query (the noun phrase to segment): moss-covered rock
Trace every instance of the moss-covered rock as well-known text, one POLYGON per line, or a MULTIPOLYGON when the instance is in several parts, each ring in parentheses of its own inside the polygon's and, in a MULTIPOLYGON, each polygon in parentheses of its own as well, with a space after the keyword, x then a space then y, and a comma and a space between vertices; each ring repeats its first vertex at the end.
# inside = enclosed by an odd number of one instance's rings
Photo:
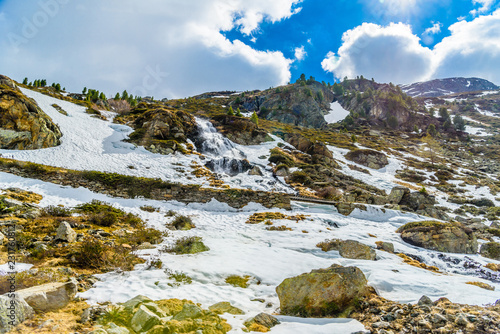
POLYGON ((0 149, 7 149, 25 150, 46 148, 56 146, 60 144, 60 139, 62 135, 57 125, 53 123, 50 117, 43 112, 33 100, 28 98, 18 89, 13 81, 4 76, 0 76, 0 149))
POLYGON ((483 244, 480 251, 480 254, 485 257, 496 260, 500 260, 500 243, 494 242, 488 242, 490 243, 483 244))
POLYGON ((408 223, 399 228, 396 232, 401 233, 401 238, 406 242, 415 246, 447 253, 455 253, 476 254, 478 247, 477 241, 471 230, 458 223, 446 223, 434 221, 421 221, 408 223))
POLYGON ((348 316, 355 308, 360 298, 364 296, 368 290, 366 278, 360 269, 353 267, 343 267, 334 265, 328 268, 315 270, 295 277, 285 279, 276 289, 280 302, 281 313, 287 315, 311 317, 317 317, 332 316, 339 317, 348 316))
POLYGON ((380 169, 384 167, 389 164, 387 157, 384 153, 372 150, 366 149, 357 149, 359 150, 354 150, 347 153, 345 157, 347 159, 357 163, 373 169, 380 169))

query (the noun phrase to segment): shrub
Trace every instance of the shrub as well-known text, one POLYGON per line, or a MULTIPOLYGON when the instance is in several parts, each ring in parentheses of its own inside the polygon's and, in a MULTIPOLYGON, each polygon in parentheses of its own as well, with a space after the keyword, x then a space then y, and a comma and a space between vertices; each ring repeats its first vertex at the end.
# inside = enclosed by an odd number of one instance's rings
POLYGON ((116 213, 112 212, 103 212, 99 213, 91 214, 88 219, 92 223, 96 225, 105 227, 109 227, 116 224, 118 221, 118 216, 116 213))
POLYGON ((162 251, 179 255, 182 254, 193 254, 201 252, 208 251, 209 249, 202 241, 202 237, 183 237, 183 238, 176 240, 175 244, 170 246, 165 246, 162 251))
POLYGON ((149 205, 144 205, 139 208, 143 211, 150 212, 152 213, 153 212, 159 212, 159 209, 149 205))
POLYGON ((338 189, 332 186, 328 186, 317 191, 316 193, 319 197, 330 200, 339 200, 342 194, 341 193, 338 189))
POLYGON ((176 211, 170 210, 165 214, 165 217, 172 217, 176 215, 178 213, 174 212, 176 211))
POLYGON ((191 218, 187 216, 179 215, 181 216, 178 216, 172 221, 171 226, 175 228, 177 230, 189 230, 195 227, 194 223, 193 223, 191 218))
POLYGON ((123 243, 127 243, 136 246, 146 242, 153 244, 157 244, 161 243, 162 239, 169 235, 165 232, 161 232, 153 228, 140 228, 132 234, 121 240, 123 243))
POLYGON ((72 214, 72 210, 68 209, 64 207, 54 206, 48 206, 44 208, 43 207, 41 214, 43 216, 63 217, 70 217, 72 214))
POLYGON ((105 245, 96 239, 90 238, 92 239, 85 239, 73 255, 77 262, 77 266, 82 268, 93 269, 111 270, 120 269, 126 271, 132 270, 134 265, 144 260, 138 258, 128 249, 118 245, 113 247, 105 245))

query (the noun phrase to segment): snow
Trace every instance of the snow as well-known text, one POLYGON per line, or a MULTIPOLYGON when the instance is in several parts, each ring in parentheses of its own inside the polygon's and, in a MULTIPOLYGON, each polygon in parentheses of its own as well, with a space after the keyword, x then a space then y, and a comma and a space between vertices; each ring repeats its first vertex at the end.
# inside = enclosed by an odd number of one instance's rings
POLYGON ((330 104, 330 113, 324 116, 326 122, 330 124, 332 123, 336 123, 343 120, 346 117, 350 114, 350 112, 346 110, 341 106, 339 102, 334 102, 330 104))
MULTIPOLYGON (((404 242, 395 231, 405 223, 426 219, 417 215, 368 205, 366 211, 356 209, 347 217, 339 214, 334 206, 293 202, 292 211, 264 209, 260 204, 251 203, 239 211, 215 200, 205 204, 195 203, 187 205, 174 201, 114 198, 82 188, 71 188, 0 172, 0 189, 15 187, 36 192, 43 196, 40 206, 56 205, 73 206, 96 199, 108 202, 121 209, 141 216, 149 226, 164 231, 170 219, 164 216, 169 209, 191 217, 197 228, 191 230, 171 232, 156 249, 138 251, 143 258, 159 257, 167 268, 148 270, 146 265, 137 265, 132 272, 114 272, 98 275, 100 280, 89 290, 78 295, 91 303, 106 302, 123 302, 140 294, 153 299, 178 298, 192 300, 206 307, 221 301, 228 301, 245 312, 244 316, 223 315, 233 327, 232 333, 243 333, 243 321, 261 312, 278 312, 279 302, 275 289, 285 278, 336 264, 359 267, 365 274, 369 283, 383 297, 404 303, 416 303, 423 294, 435 299, 445 297, 453 302, 480 305, 496 302, 499 293, 464 284, 469 281, 482 281, 500 289, 500 282, 485 281, 475 274, 440 258, 439 253, 412 246, 404 242), (330 238, 353 239, 375 248, 375 241, 393 242, 396 251, 419 256, 425 263, 439 267, 443 273, 436 273, 405 264, 398 255, 377 251, 377 261, 355 260, 342 258, 337 251, 322 252, 315 244, 330 238), (267 231, 264 224, 251 225, 244 223, 252 213, 267 211, 308 215, 307 220, 298 222, 278 219, 274 224, 290 227, 293 231, 267 231), (200 236, 211 251, 191 255, 174 255, 158 251, 183 236, 200 236), (252 276, 248 289, 234 287, 224 282, 229 275, 252 276), (168 267, 172 271, 185 273, 193 279, 192 284, 171 285, 173 281, 165 271, 168 267), (144 204, 159 208, 160 212, 144 212, 138 208, 144 204), (257 302, 258 298, 264 299, 265 303, 257 302)), ((68 118, 52 109, 53 99, 24 89, 25 94, 36 99, 40 106, 59 124, 64 135, 61 147, 26 152, 1 150, 0 153, 24 160, 77 169, 93 169, 197 183, 172 169, 180 163, 187 169, 192 160, 201 162, 197 156, 160 156, 121 141, 131 132, 130 128, 95 119, 86 114, 83 108, 64 101, 56 102, 69 113, 68 118), (136 169, 128 169, 127 165, 134 165, 136 169)), ((271 333, 351 333, 363 330, 363 325, 351 319, 305 319, 279 316, 282 324, 272 329, 271 333)), ((328 146, 344 173, 388 192, 396 185, 395 171, 404 167, 402 161, 389 155, 389 165, 379 170, 369 169, 371 175, 352 170, 346 165, 355 163, 345 159, 346 149, 328 146)), ((251 162, 265 164, 267 160, 258 158, 268 154, 280 139, 275 137, 275 142, 245 147, 234 144, 238 154, 244 154, 251 162)), ((500 263, 477 255, 446 254, 459 263, 470 259, 484 265, 489 262, 500 263)), ((226 180, 259 189, 258 180, 245 175, 226 180)), ((469 190, 486 197, 486 187, 469 190)))
POLYGON ((480 128, 469 126, 467 125, 465 128, 465 132, 475 136, 483 136, 481 137, 490 136, 484 128, 480 128))

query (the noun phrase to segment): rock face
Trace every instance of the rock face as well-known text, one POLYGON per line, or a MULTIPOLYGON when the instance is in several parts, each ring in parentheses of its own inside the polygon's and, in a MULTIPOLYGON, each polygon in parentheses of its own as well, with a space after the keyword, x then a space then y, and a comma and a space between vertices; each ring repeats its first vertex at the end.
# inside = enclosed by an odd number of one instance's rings
POLYGON ((37 313, 44 312, 54 311, 64 307, 75 297, 77 290, 77 282, 73 278, 71 281, 64 283, 51 283, 24 289, 18 291, 17 294, 27 302, 37 313))
POLYGON ((471 230, 466 228, 461 223, 444 223, 433 221, 424 221, 422 222, 415 222, 406 224, 398 229, 397 232, 401 233, 401 238, 408 243, 420 247, 432 250, 449 253, 458 253, 473 254, 477 253, 478 246, 477 241, 471 230))
POLYGON ((456 78, 437 79, 430 81, 415 83, 401 86, 404 92, 410 96, 415 97, 436 97, 463 92, 468 92, 498 89, 498 86, 486 80, 477 78, 467 78, 460 77, 456 78))
POLYGON ((247 171, 251 169, 252 167, 248 160, 244 159, 234 159, 226 157, 221 157, 223 158, 215 159, 211 160, 206 163, 205 166, 212 171, 218 173, 225 173, 231 176, 235 176, 236 175, 247 171))
POLYGON ((8 78, 0 75, 0 149, 6 149, 25 150, 46 148, 56 146, 60 144, 60 139, 62 135, 58 127, 52 121, 36 104, 33 100, 29 99, 17 89, 14 82, 8 78))
POLYGON ((379 169, 385 167, 389 163, 386 155, 380 152, 372 150, 362 149, 364 150, 356 150, 348 152, 345 157, 347 159, 357 163, 373 169, 379 169))
POLYGON ((77 237, 77 233, 73 230, 68 222, 63 221, 60 225, 57 230, 56 240, 59 240, 71 243, 71 242, 75 242, 77 237))
POLYGON ((483 244, 480 251, 480 254, 485 257, 496 260, 500 260, 500 244, 496 242, 488 242, 490 243, 483 244))
POLYGON ((27 304, 24 300, 17 295, 13 298, 9 298, 8 294, 0 296, 0 333, 7 333, 13 328, 12 324, 17 325, 28 319, 32 318, 34 315, 34 311, 32 307, 27 304))
POLYGON ((347 315, 354 307, 354 303, 356 299, 364 296, 367 292, 367 280, 361 270, 355 267, 343 267, 334 265, 328 268, 316 270, 294 277, 286 279, 276 288, 277 293, 280 301, 281 313, 287 315, 298 315, 308 317, 317 317, 347 315))
POLYGON ((409 195, 410 194, 410 190, 408 188, 399 186, 393 188, 388 196, 387 201, 391 204, 399 204, 404 197, 405 195, 409 195))

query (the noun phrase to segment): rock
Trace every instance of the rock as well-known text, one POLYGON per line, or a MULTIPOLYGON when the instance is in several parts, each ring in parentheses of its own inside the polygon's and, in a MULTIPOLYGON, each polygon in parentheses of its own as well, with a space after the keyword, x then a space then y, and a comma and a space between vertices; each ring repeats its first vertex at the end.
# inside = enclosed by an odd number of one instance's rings
POLYGON ((351 151, 346 154, 345 158, 349 160, 367 167, 374 169, 380 169, 384 167, 389 163, 386 154, 377 151, 366 149, 360 149, 351 151))
POLYGON ((325 269, 314 270, 309 273, 305 273, 295 277, 285 279, 276 289, 280 302, 281 313, 287 315, 299 315, 309 317, 335 316, 348 313, 354 308, 355 301, 364 296, 367 292, 367 280, 361 270, 355 267, 342 267, 337 265, 333 265, 325 269))
POLYGON ((475 205, 479 207, 494 207, 495 205, 493 201, 489 199, 485 198, 480 198, 482 199, 474 199, 468 202, 471 204, 475 205))
POLYGON ((370 260, 375 260, 376 256, 376 252, 372 248, 357 241, 352 240, 340 241, 338 250, 340 255, 345 258, 355 259, 370 260))
POLYGON ((432 300, 428 297, 424 295, 419 300, 417 304, 420 306, 432 306, 433 304, 432 300))
POLYGON ((234 176, 247 171, 251 169, 252 167, 248 160, 244 159, 233 159, 226 157, 221 157, 223 158, 213 159, 204 164, 205 166, 213 172, 220 173, 225 173, 231 176, 234 176))
POLYGON ((130 323, 131 328, 136 332, 145 332, 157 325, 161 323, 159 316, 154 313, 146 307, 141 304, 133 316, 130 323))
POLYGON ((149 298, 142 295, 137 295, 137 296, 133 298, 122 304, 121 304, 127 312, 132 312, 139 304, 144 303, 151 302, 153 301, 149 298))
POLYGON ((5 236, 0 231, 0 246, 7 242, 7 240, 5 236))
POLYGON ((414 192, 410 193, 406 192, 400 202, 399 205, 405 205, 414 211, 420 210, 424 210, 428 206, 432 206, 436 204, 435 197, 423 192, 414 192))
POLYGON ((63 283, 50 283, 32 287, 30 288, 20 290, 16 293, 27 302, 37 313, 54 311, 64 307, 71 301, 73 300, 77 292, 77 280, 71 277, 70 281, 63 283))
POLYGON ((396 231, 401 234, 401 238, 406 242, 415 246, 437 251, 451 253, 455 253, 476 254, 478 246, 477 241, 471 230, 465 228, 461 223, 443 223, 435 221, 425 221, 421 222, 414 222, 406 224, 396 231))
POLYGON ((263 176, 263 174, 261 170, 258 166, 254 166, 248 173, 249 175, 258 176, 263 176))
POLYGON ((219 302, 209 307, 208 309, 213 312, 217 314, 229 313, 230 314, 237 315, 241 315, 245 314, 242 310, 233 306, 228 302, 219 302))
POLYGON ((34 315, 34 311, 32 307, 24 300, 19 295, 15 294, 14 298, 9 298, 9 294, 5 294, 0 296, 0 333, 6 333, 12 329, 12 328, 26 320, 31 319, 34 315))
MULTIPOLYGON (((27 98, 21 91, 14 86, 4 85, 0 87, 0 149, 12 149, 21 150, 46 148, 56 146, 60 144, 60 138, 62 135, 57 125, 54 124, 50 117, 45 114, 32 99, 27 98)), ((8 82, 12 80, 4 76, 0 76, 1 82, 8 82)))
POLYGON ((106 306, 96 305, 95 305, 85 309, 82 313, 80 322, 83 324, 87 324, 86 323, 95 321, 102 315, 106 312, 107 308, 106 306))
POLYGON ((377 249, 383 250, 390 253, 394 253, 394 246, 392 243, 388 242, 376 241, 377 249))
POLYGON ((278 167, 275 172, 276 176, 286 177, 289 176, 289 168, 287 166, 283 165, 282 166, 278 166, 278 167))
POLYGON ((436 325, 442 325, 437 327, 441 327, 445 325, 447 321, 447 318, 442 315, 438 313, 434 313, 431 317, 431 322, 436 325))
POLYGON ((500 260, 500 243, 494 242, 488 242, 490 243, 483 244, 481 247, 480 254, 485 257, 496 260, 500 260))
POLYGON ((460 315, 456 317, 455 322, 457 325, 462 326, 467 326, 469 323, 467 319, 464 315, 460 314, 460 315))
POLYGON ((281 323, 280 322, 276 317, 275 319, 275 317, 265 313, 261 313, 256 316, 255 317, 244 322, 244 324, 249 330, 256 331, 267 331, 271 328, 281 323), (262 329, 261 326, 265 328, 266 330, 262 329))
POLYGON ((176 320, 181 321, 187 319, 193 319, 201 317, 203 312, 201 308, 193 304, 191 304, 187 303, 183 305, 183 308, 180 313, 176 314, 173 319, 176 320))
POLYGON ((59 240, 71 243, 76 241, 77 235, 77 233, 73 230, 68 222, 64 221, 62 222, 61 222, 57 230, 56 240, 59 240))
POLYGON ((107 334, 130 334, 130 332, 127 328, 118 326, 116 324, 112 323, 108 323, 105 328, 107 334))
POLYGON ((409 189, 405 187, 398 186, 393 188, 392 188, 391 192, 388 196, 387 198, 387 202, 391 204, 399 204, 405 195, 409 195, 410 194, 410 190, 409 189))

